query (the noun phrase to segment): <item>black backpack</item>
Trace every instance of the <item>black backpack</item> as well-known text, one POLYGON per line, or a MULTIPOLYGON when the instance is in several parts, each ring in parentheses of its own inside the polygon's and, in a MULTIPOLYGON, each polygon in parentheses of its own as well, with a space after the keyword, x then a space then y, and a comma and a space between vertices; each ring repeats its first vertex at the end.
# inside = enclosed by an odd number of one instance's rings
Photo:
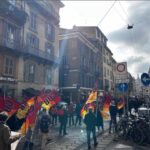
POLYGON ((40 129, 42 133, 48 133, 49 129, 49 117, 46 115, 42 116, 42 117, 40 121, 40 129))

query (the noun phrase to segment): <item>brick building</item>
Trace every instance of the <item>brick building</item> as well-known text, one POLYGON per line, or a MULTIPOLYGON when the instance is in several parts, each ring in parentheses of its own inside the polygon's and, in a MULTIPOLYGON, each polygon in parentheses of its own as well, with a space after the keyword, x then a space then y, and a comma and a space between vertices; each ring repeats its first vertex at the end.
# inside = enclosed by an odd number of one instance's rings
POLYGON ((90 39, 88 37, 75 27, 72 29, 60 29, 59 37, 60 53, 61 61, 60 65, 59 84, 61 91, 63 99, 67 101, 78 101, 80 100, 84 101, 89 91, 93 89, 96 86, 98 86, 98 89, 101 89, 102 81, 101 77, 102 73, 101 56, 101 49, 99 49, 100 46, 90 39))

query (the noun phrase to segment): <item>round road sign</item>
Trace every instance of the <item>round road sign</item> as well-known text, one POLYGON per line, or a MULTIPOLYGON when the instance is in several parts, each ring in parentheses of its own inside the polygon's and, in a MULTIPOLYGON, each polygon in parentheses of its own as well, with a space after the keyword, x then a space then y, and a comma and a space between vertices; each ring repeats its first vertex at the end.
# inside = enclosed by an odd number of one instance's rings
POLYGON ((117 65, 117 71, 120 72, 124 72, 125 70, 125 66, 126 68, 125 64, 121 63, 117 65))

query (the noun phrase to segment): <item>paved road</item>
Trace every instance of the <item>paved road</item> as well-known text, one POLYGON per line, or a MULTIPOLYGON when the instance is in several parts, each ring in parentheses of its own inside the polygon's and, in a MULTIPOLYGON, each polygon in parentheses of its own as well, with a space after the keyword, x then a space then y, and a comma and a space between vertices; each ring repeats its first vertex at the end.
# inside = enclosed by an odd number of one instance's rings
MULTIPOLYGON (((74 126, 67 128, 68 135, 64 136, 59 136, 58 133, 58 127, 52 128, 50 132, 49 133, 49 137, 53 139, 50 143, 47 144, 45 150, 51 150, 49 149, 54 150, 77 150, 81 148, 82 146, 86 145, 86 132, 84 124, 81 126, 74 127, 76 126, 74 126)), ((40 150, 41 139, 39 135, 34 141, 35 145, 34 150, 40 150)), ((105 129, 109 128, 108 127, 108 122, 105 122, 105 129)))

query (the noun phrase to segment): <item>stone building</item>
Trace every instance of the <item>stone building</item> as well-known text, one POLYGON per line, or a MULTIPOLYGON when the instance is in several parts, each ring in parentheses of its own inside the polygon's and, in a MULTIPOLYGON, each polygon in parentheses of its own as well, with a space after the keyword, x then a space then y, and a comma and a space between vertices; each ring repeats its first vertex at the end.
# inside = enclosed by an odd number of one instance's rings
POLYGON ((100 72, 101 70, 99 60, 100 62, 100 54, 98 48, 83 34, 79 31, 74 28, 75 29, 60 29, 59 41, 60 49, 60 53, 61 61, 60 66, 59 85, 61 89, 61 93, 63 94, 63 99, 67 101, 74 101, 85 100, 88 93, 91 90, 95 87, 95 84, 100 85, 100 72))
POLYGON ((43 88, 58 88, 58 55, 59 57, 57 34, 58 36, 59 22, 59 9, 64 6, 59 0, 53 1, 38 1, 34 0, 30 1, 22 0, 23 1, 9 0, 1 2, 0 9, 0 69, 0 90, 3 94, 12 96, 21 95, 23 90, 30 88, 40 90, 43 88))
POLYGON ((64 99, 71 100, 78 100, 85 99, 85 97, 90 90, 91 90, 96 86, 97 86, 99 90, 106 90, 106 85, 108 86, 107 88, 108 92, 111 88, 113 84, 113 68, 112 64, 113 60, 111 52, 107 46, 107 39, 105 36, 98 27, 84 26, 83 27, 79 26, 74 26, 73 29, 60 29, 59 37, 60 53, 61 60, 60 71, 60 77, 59 79, 61 91, 64 96, 64 99))
POLYGON ((100 73, 101 71, 100 79, 101 77, 100 89, 103 90, 108 91, 110 92, 113 88, 114 84, 113 71, 113 60, 114 60, 112 56, 114 56, 113 55, 110 49, 108 48, 107 43, 108 39, 107 38, 100 29, 96 26, 86 26, 80 27, 81 26, 75 28, 77 29, 85 35, 99 50, 100 56, 100 60, 99 62, 101 67, 100 73))

